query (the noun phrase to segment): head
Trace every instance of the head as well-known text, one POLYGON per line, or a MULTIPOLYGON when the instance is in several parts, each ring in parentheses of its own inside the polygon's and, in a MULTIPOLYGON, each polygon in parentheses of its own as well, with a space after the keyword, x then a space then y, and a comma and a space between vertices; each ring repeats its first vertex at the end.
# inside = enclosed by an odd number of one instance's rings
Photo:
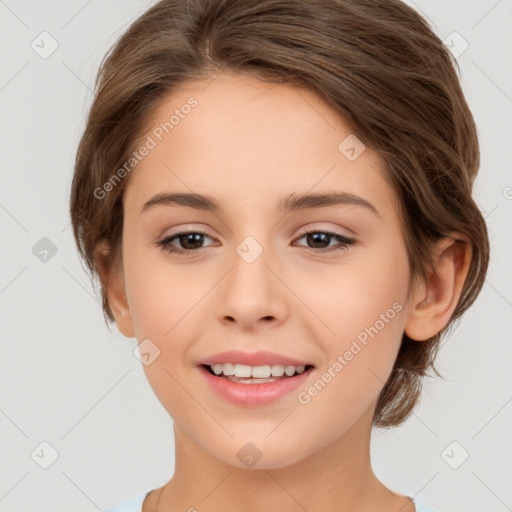
POLYGON ((160 401, 187 434, 228 462, 237 462, 222 446, 255 439, 269 449, 268 465, 278 466, 302 458, 361 424, 393 428, 408 419, 420 397, 422 380, 432 370, 441 339, 475 300, 483 285, 490 253, 485 222, 471 195, 479 164, 478 136, 449 51, 415 11, 399 1, 320 0, 304 3, 293 0, 231 1, 219 0, 162 0, 132 24, 107 55, 98 74, 95 96, 77 154, 71 194, 71 216, 78 249, 94 282, 98 279, 106 323, 115 322, 124 336, 151 340, 161 353, 144 371, 160 401), (268 350, 310 361, 324 385, 319 393, 304 390, 302 398, 262 408, 248 408, 240 419, 239 408, 209 398, 208 409, 232 435, 219 428, 206 428, 193 416, 201 410, 184 389, 203 397, 204 390, 197 366, 201 359, 232 348, 245 351, 268 350), (199 207, 196 195, 183 204, 145 204, 164 193, 200 194, 212 200, 199 207), (294 202, 301 195, 344 193, 341 204, 314 208, 315 198, 294 202), (292 406, 295 413, 271 436, 265 437, 292 406), (191 243, 190 236, 170 237, 183 232, 205 234, 191 243), (335 370, 337 356, 346 354, 341 370, 335 370), (295 438, 302 448, 289 453, 295 438), (168 249, 191 250, 195 253, 178 254, 168 249), (329 383, 321 376, 330 369, 329 383))

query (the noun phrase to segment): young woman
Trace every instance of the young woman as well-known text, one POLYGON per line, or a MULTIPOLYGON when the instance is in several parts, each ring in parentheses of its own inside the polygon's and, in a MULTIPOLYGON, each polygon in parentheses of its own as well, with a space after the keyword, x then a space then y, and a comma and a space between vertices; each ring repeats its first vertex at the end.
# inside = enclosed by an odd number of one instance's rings
POLYGON ((449 51, 415 11, 397 0, 162 0, 137 19, 115 45, 100 68, 95 97, 78 151, 71 195, 71 214, 76 242, 92 276, 100 278, 105 318, 128 337, 137 337, 143 368, 156 395, 175 423, 175 473, 166 485, 143 493, 111 511, 276 511, 425 512, 430 510, 413 497, 390 490, 373 473, 369 448, 372 428, 392 428, 408 419, 420 395, 422 378, 433 365, 442 335, 472 305, 483 285, 490 254, 485 222, 471 194, 479 163, 478 138, 449 51))

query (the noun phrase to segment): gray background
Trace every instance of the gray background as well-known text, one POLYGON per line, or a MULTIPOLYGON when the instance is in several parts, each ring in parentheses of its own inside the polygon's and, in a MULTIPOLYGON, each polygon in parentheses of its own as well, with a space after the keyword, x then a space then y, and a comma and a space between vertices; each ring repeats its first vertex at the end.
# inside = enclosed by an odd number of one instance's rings
MULTIPOLYGON (((100 59, 121 32, 153 2, 137 0, 76 0, 65 2, 0 0, 1 29, 0 102, 1 113, 0 240, 2 259, 0 279, 0 511, 94 511, 111 506, 164 483, 172 476, 174 460, 172 421, 151 390, 138 360, 132 355, 137 343, 104 326, 99 301, 78 259, 69 223, 68 200, 74 155, 92 97, 91 90, 100 59), (44 30, 50 33, 60 46, 47 58, 42 58, 30 45, 44 30), (35 253, 45 236, 58 250, 43 263, 35 253), (59 456, 46 470, 39 465, 50 462, 51 449, 41 443, 49 443, 59 456)), ((504 512, 512 509, 512 371, 512 295, 510 222, 512 215, 512 0, 444 1, 415 0, 407 2, 426 16, 442 40, 456 30, 470 46, 458 57, 465 93, 478 125, 481 140, 482 166, 474 194, 487 219, 493 252, 486 284, 476 303, 443 346, 438 365, 446 379, 428 379, 421 404, 403 427, 387 432, 375 431, 371 447, 376 475, 397 492, 417 496, 422 502, 445 512, 504 512), (470 456, 457 470, 450 467, 460 463, 465 450, 470 456)))

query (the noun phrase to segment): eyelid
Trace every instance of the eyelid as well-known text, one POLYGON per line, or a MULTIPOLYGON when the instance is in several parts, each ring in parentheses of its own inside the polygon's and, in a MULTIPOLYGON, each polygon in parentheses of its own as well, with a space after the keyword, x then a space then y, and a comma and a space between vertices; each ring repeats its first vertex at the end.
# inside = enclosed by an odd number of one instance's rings
POLYGON ((179 227, 169 228, 163 231, 163 232, 158 238, 160 239, 178 235, 178 234, 186 232, 192 232, 204 234, 208 236, 213 239, 218 238, 209 233, 209 228, 205 225, 200 223, 198 224, 189 223, 189 224, 180 225, 179 227))
POLYGON ((340 226, 332 227, 332 223, 328 226, 322 225, 318 225, 318 223, 313 223, 313 225, 308 225, 303 227, 299 232, 299 237, 307 233, 314 231, 325 232, 323 231, 334 233, 341 236, 348 238, 352 238, 357 235, 355 232, 349 229, 340 226), (350 232, 349 234, 342 233, 344 231, 350 232))

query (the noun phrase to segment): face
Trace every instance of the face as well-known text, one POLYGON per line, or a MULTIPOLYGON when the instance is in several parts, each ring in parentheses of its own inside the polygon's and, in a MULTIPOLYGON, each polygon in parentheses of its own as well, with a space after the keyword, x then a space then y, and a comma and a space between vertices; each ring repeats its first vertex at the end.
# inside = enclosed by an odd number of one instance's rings
MULTIPOLYGON (((397 199, 383 175, 383 160, 369 148, 363 148, 342 119, 312 92, 285 85, 265 83, 251 77, 224 73, 213 81, 190 83, 164 99, 148 123, 141 139, 150 149, 136 167, 124 196, 123 255, 122 277, 128 303, 124 323, 148 354, 144 370, 157 397, 173 419, 176 427, 213 458, 238 467, 248 466, 239 450, 261 454, 258 468, 283 468, 355 435, 369 436, 374 407, 397 355, 407 316, 406 300, 410 276, 405 246, 396 207, 397 199), (207 372, 201 365, 220 353, 235 350, 251 355, 262 350, 274 353, 276 366, 287 358, 306 364, 305 372, 293 377, 284 377, 273 383, 235 383, 207 372), (209 197, 210 203, 175 200, 150 201, 160 194, 196 194, 209 197), (335 194, 337 201, 327 201, 323 196, 335 194), (293 201, 306 194, 314 198, 293 201)), ((266 366, 266 355, 251 366, 266 366)), ((222 362, 234 363, 231 355, 222 362)))

